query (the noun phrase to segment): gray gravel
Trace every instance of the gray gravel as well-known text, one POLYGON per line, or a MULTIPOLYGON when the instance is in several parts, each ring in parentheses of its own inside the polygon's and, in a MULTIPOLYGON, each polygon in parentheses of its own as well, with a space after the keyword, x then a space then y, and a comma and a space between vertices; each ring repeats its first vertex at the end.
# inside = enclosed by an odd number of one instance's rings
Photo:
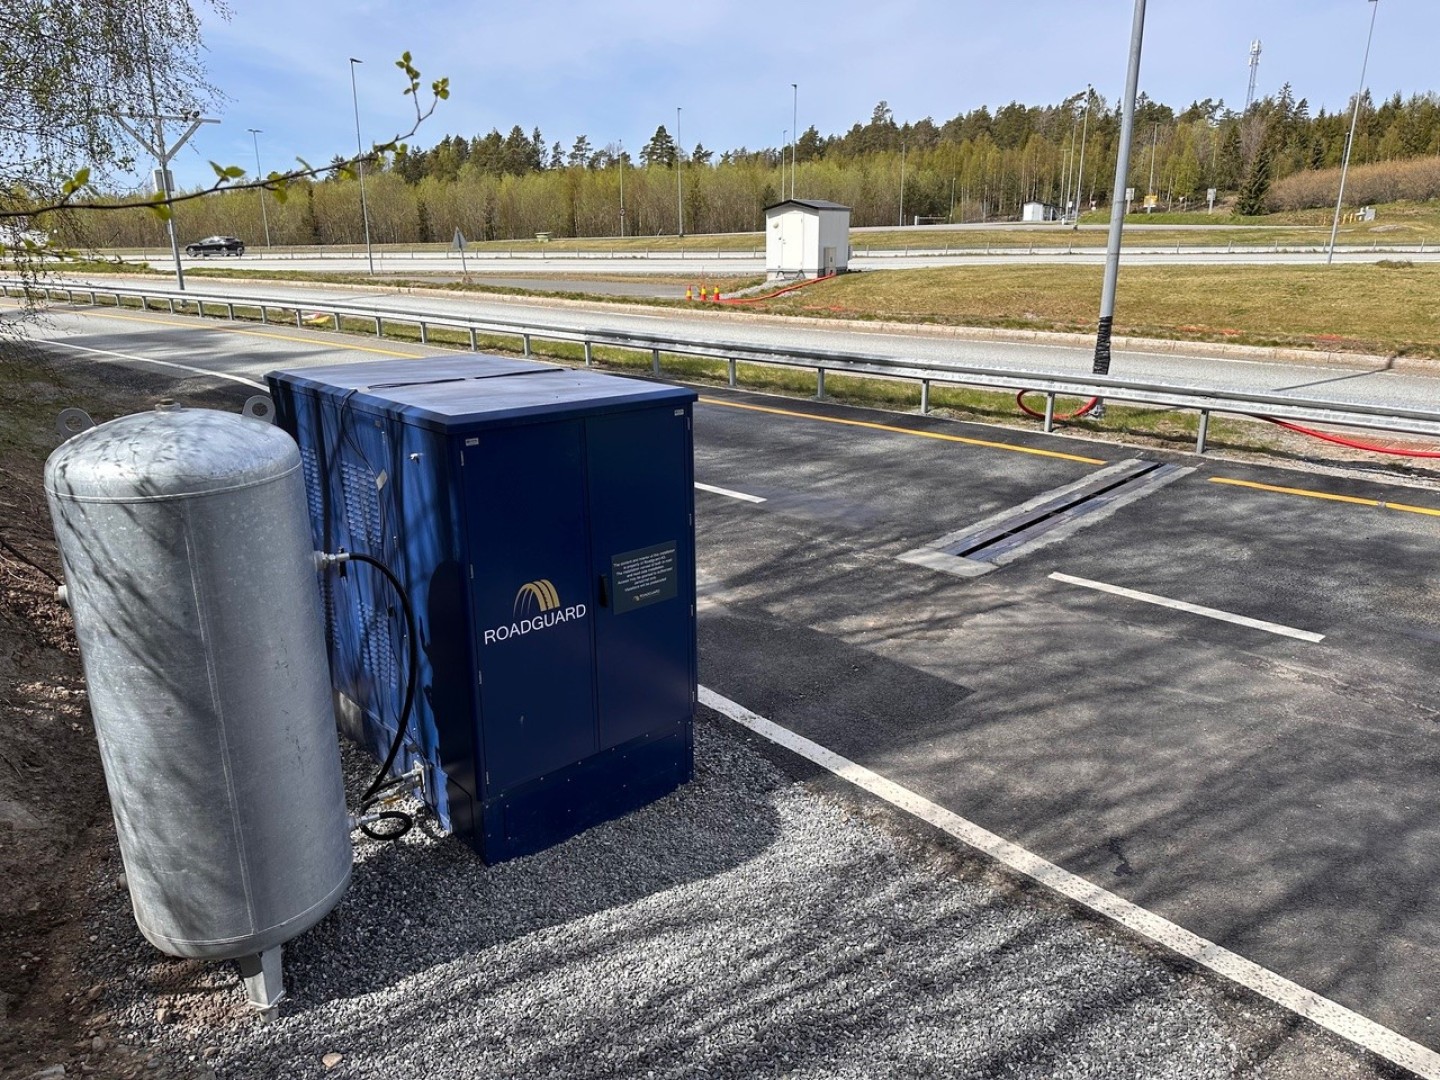
MULTIPOLYGON (((796 780, 720 721, 704 716, 697 724, 697 779, 662 802, 534 857, 486 868, 459 843, 416 833, 401 844, 361 843, 351 892, 330 917, 285 950, 289 1001, 279 1021, 261 1026, 246 1012, 234 965, 168 960, 143 942, 113 881, 96 881, 94 972, 124 1042, 155 1058, 149 1075, 237 1078, 706 1077, 1165 1077, 1380 1075, 1350 1051, 1196 975, 1038 894, 1014 888, 962 856, 826 783, 796 780)), ((362 784, 369 761, 352 752, 347 757, 352 789, 362 784)))

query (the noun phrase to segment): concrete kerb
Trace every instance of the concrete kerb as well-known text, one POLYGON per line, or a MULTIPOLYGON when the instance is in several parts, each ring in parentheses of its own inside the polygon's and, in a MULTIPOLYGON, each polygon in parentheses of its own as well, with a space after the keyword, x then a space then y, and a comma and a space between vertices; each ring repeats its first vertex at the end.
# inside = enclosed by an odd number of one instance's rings
MULTIPOLYGON (((1093 344, 1093 335, 1064 332, 885 321, 828 319, 809 316, 786 316, 724 308, 679 308, 668 309, 678 318, 719 323, 738 315, 767 325, 800 326, 861 334, 907 334, 956 340, 1044 344, 1081 349, 1093 344)), ((1115 336, 1112 348, 1122 351, 1182 354, 1205 358, 1250 360, 1353 367, 1366 366, 1425 376, 1440 376, 1440 360, 1435 359, 1277 346, 1258 346, 1188 340, 1115 336)), ((542 296, 520 296, 484 293, 486 302, 612 313, 629 311, 640 305, 542 296)), ((428 296, 452 300, 465 299, 465 294, 420 286, 370 285, 361 283, 330 286, 337 288, 377 294, 428 296)), ((305 282, 229 277, 223 280, 241 284, 306 286, 305 282)), ((93 278, 125 280, 136 283, 135 275, 91 274, 93 278)))

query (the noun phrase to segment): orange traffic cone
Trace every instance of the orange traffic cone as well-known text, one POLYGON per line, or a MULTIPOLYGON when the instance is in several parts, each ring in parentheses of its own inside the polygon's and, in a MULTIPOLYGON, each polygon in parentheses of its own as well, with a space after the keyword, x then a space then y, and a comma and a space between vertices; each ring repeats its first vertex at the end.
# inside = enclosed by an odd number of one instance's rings
POLYGON ((688 301, 693 301, 693 286, 686 286, 685 299, 688 303, 688 301))
POLYGON ((713 290, 712 297, 712 302, 718 303, 720 299, 720 291, 717 285, 713 290))

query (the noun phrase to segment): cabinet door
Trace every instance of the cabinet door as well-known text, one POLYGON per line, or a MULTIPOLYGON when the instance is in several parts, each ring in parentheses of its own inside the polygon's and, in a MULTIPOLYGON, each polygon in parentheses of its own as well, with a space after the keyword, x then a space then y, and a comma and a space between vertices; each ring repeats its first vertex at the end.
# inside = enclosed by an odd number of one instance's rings
POLYGON ((597 750, 591 651, 592 588, 585 516, 586 493, 581 421, 504 428, 466 439, 460 477, 465 489, 470 557, 469 573, 480 684, 480 725, 486 798, 593 754, 597 750))
POLYGON ((596 578, 595 632, 599 738, 602 750, 648 733, 667 734, 692 719, 695 670, 693 471, 689 405, 648 409, 587 419, 586 439, 591 519, 591 548, 596 578))

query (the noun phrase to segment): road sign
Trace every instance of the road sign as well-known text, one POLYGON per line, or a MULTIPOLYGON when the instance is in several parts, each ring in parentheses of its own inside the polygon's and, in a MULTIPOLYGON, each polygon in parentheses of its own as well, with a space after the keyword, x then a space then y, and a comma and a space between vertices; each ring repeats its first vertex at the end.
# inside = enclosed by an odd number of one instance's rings
POLYGON ((457 227, 455 230, 452 245, 453 249, 463 252, 466 248, 466 241, 460 229, 457 227))

